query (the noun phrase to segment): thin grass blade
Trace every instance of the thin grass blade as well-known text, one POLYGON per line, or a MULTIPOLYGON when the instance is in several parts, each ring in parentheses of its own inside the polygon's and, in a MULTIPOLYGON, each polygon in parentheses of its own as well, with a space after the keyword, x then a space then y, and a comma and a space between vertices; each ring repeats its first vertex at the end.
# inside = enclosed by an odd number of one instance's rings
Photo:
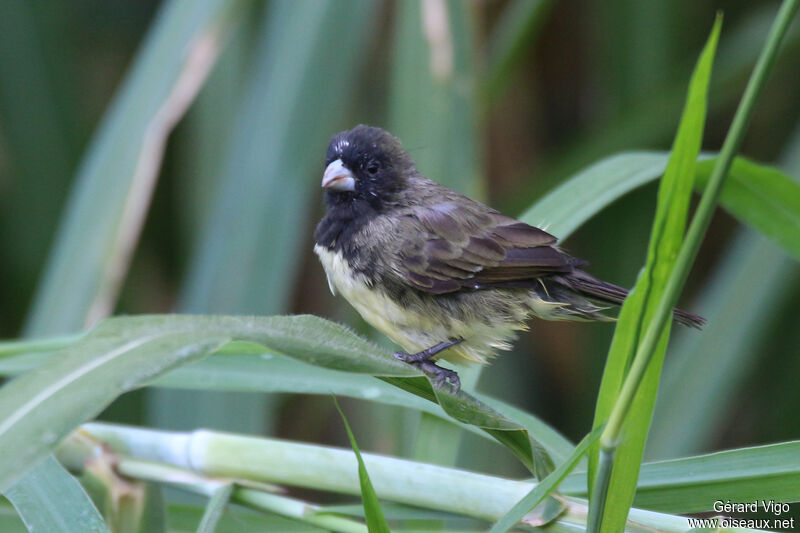
POLYGON ((528 513, 541 503, 549 496, 575 467, 583 456, 588 452, 589 447, 599 439, 602 431, 602 426, 592 429, 576 447, 570 457, 545 478, 529 493, 523 498, 489 530, 489 533, 505 533, 524 518, 528 513))
POLYGON ((344 424, 351 446, 356 456, 358 464, 358 473, 363 505, 367 526, 370 533, 389 533, 390 531, 379 502, 378 497, 372 484, 355 438, 345 415, 334 395, 334 401, 336 408, 340 415, 344 424))
POLYGON ((197 533, 213 533, 217 531, 217 527, 229 502, 235 486, 231 483, 227 483, 216 489, 209 500, 197 529, 197 533))

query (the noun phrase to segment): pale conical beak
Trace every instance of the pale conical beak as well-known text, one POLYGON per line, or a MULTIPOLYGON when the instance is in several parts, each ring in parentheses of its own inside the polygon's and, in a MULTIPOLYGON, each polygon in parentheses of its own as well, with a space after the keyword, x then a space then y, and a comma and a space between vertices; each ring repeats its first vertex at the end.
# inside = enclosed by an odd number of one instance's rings
POLYGON ((355 178, 350 170, 345 167, 341 159, 336 159, 328 165, 324 172, 321 187, 336 191, 355 191, 355 178))

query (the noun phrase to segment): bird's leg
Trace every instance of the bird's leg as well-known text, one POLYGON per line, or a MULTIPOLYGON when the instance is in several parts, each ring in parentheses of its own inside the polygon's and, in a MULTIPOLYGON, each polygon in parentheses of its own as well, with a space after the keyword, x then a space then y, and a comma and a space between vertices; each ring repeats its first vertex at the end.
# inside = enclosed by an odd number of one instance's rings
POLYGON ((441 367, 431 360, 441 352, 462 342, 464 339, 452 339, 440 343, 419 352, 411 354, 400 351, 394 353, 394 357, 400 360, 418 368, 423 371, 434 376, 436 381, 437 386, 441 387, 448 381, 452 384, 457 393, 460 388, 460 380, 456 372, 446 368, 441 367))

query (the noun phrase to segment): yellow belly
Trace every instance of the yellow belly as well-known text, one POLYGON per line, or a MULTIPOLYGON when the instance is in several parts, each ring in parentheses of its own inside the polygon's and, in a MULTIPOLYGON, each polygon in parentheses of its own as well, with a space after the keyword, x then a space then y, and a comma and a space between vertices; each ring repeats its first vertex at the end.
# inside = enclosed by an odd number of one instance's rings
POLYGON ((325 270, 331 291, 335 294, 339 293, 351 304, 368 323, 383 333, 409 353, 415 353, 452 338, 463 338, 464 342, 441 353, 440 358, 459 363, 473 362, 486 363, 496 349, 509 349, 507 340, 514 335, 515 330, 524 329, 522 324, 500 324, 488 325, 479 321, 471 324, 450 320, 446 325, 433 321, 430 317, 399 305, 380 289, 371 287, 366 277, 352 270, 340 252, 333 252, 318 245, 314 248, 325 270))

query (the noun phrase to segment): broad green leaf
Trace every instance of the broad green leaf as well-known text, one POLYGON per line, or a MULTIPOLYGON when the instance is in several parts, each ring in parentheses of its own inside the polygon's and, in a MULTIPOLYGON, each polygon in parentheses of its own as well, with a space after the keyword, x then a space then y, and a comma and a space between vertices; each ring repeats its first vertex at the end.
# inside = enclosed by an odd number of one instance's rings
MULTIPOLYGON (((332 394, 419 410, 457 424, 440 406, 417 396, 409 395, 396 387, 367 375, 337 371, 307 364, 265 350, 262 346, 247 343, 231 342, 209 357, 175 369, 151 382, 153 386, 182 389, 270 393, 332 394)), ((527 412, 496 399, 477 393, 476 398, 525 428, 546 449, 557 464, 570 456, 574 446, 554 429, 527 412)), ((0 344, 0 353, 15 350, 16 357, 0 358, 0 375, 17 375, 37 367, 54 354, 17 353, 27 347, 50 346, 64 347, 67 343, 80 339, 80 335, 62 339, 0 344)), ((491 438, 474 426, 465 424, 461 427, 491 438)))
MULTIPOLYGON (((648 327, 658 306, 682 243, 697 158, 701 147, 706 111, 707 92, 721 21, 718 17, 689 84, 687 101, 673 146, 672 152, 661 182, 646 263, 630 295, 622 306, 607 360, 595 411, 594 428, 605 424, 614 408, 644 332, 648 327)), ((592 492, 598 472, 599 447, 595 445, 590 453, 588 479, 592 508, 590 512, 599 531, 615 532, 623 529, 633 499, 642 455, 651 417, 671 324, 669 320, 659 335, 659 341, 632 403, 624 424, 624 437, 619 444, 614 443, 613 464, 608 477, 599 480, 608 489, 596 494, 592 492)))
MULTIPOLYGON (((720 203, 730 213, 759 231, 785 249, 796 258, 800 260, 800 184, 776 169, 758 165, 739 157, 734 162, 720 196, 720 203)), ((716 161, 710 160, 698 163, 697 185, 698 189, 704 189, 716 161)))
POLYGON ((498 521, 488 533, 504 533, 523 520, 526 515, 542 502, 553 492, 587 452, 590 446, 596 442, 602 431, 602 426, 598 426, 591 431, 577 446, 570 457, 544 479, 529 493, 513 506, 511 510, 498 521))
MULTIPOLYGON (((729 450, 698 456, 642 464, 634 502, 637 507, 671 513, 691 513, 711 511, 716 500, 743 502, 764 499, 779 502, 798 502, 798 488, 800 484, 800 441, 729 450)), ((565 495, 586 496, 586 472, 569 475, 561 485, 561 490, 565 495)))
POLYGON ((356 440, 345 415, 334 396, 334 402, 345 426, 349 441, 358 461, 358 473, 363 505, 367 526, 370 533, 388 533, 390 530, 382 511, 376 492, 371 482, 365 465, 357 444, 356 440))
POLYGON ((215 490, 208 502, 199 525, 198 524, 197 533, 215 533, 219 522, 222 517, 226 507, 230 500, 234 487, 233 483, 226 483, 215 490))
POLYGON ((62 438, 79 424, 92 417, 121 393, 149 382, 168 369, 214 351, 224 344, 233 340, 257 343, 272 351, 329 369, 375 375, 423 398, 438 402, 447 413, 458 421, 475 425, 485 430, 510 449, 532 471, 540 473, 552 467, 549 457, 537 442, 532 450, 529 434, 523 428, 463 391, 455 394, 432 387, 428 379, 411 367, 400 362, 343 327, 314 316, 243 317, 161 316, 116 317, 102 322, 87 335, 43 365, 13 381, 0 390, 0 413, 7 413, 0 421, 0 488, 4 488, 35 462, 39 460, 62 438))
MULTIPOLYGON (((5 494, 13 504, 29 531, 40 531, 50 533, 73 533, 77 531, 89 533, 110 533, 97 509, 88 498, 76 479, 69 474, 52 456, 49 456, 12 488, 6 490, 5 494)), ((14 455, 8 452, 4 452, 6 462, 15 460, 14 455)))
POLYGON ((81 423, 93 417, 117 397, 185 360, 207 354, 228 341, 225 336, 210 334, 202 336, 194 334, 191 330, 157 330, 121 332, 113 320, 101 322, 87 337, 61 352, 47 363, 5 385, 0 392, 0 490, 5 490, 45 456, 63 437, 81 423))
MULTIPOLYGON (((569 179, 539 200, 519 218, 523 221, 543 228, 564 240, 589 219, 617 199, 638 187, 654 180, 663 174, 670 154, 659 152, 624 152, 610 157, 592 165, 569 179)), ((744 223, 763 233, 800 259, 800 184, 777 169, 738 157, 732 167, 720 200, 722 207, 744 223)), ((704 153, 696 168, 695 188, 701 193, 717 158, 704 153)))

